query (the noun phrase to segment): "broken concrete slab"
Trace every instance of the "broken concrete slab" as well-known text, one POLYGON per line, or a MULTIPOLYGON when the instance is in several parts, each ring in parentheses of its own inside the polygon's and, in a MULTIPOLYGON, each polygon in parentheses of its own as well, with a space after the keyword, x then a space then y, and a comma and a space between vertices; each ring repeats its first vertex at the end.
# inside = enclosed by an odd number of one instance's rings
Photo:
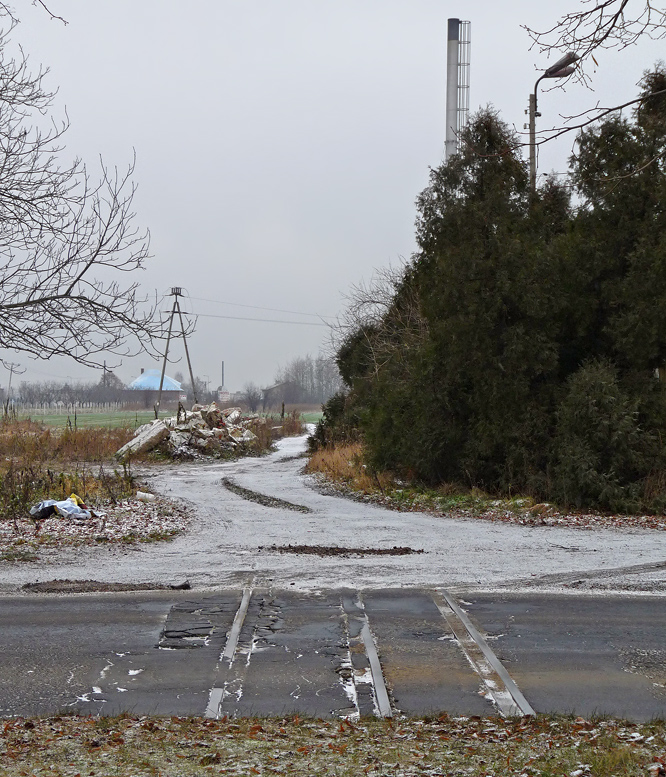
POLYGON ((140 428, 139 433, 131 440, 119 449, 116 454, 116 457, 121 460, 128 458, 128 457, 149 451, 153 449, 169 436, 169 428, 160 420, 156 420, 150 424, 140 428))
POLYGON ((237 424, 240 420, 242 416, 242 412, 241 408, 236 407, 226 409, 222 412, 228 424, 237 424))
POLYGON ((249 452, 256 449, 257 441, 265 436, 254 434, 262 426, 272 428, 272 422, 254 413, 244 417, 240 408, 236 407, 222 410, 214 402, 207 406, 195 405, 192 411, 186 411, 181 406, 177 415, 147 424, 138 429, 133 440, 121 448, 116 455, 121 460, 131 455, 150 451, 166 440, 163 450, 172 457, 178 459, 196 458, 203 454, 210 456, 221 456, 234 449, 249 452))
POLYGON ((245 443, 254 441, 259 438, 253 432, 248 429, 243 429, 239 427, 235 427, 229 431, 230 437, 234 440, 239 443, 245 443))
POLYGON ((190 440, 190 434, 174 430, 170 433, 169 438, 169 443, 171 447, 177 448, 181 446, 188 445, 190 440))
POLYGON ((212 429, 224 425, 225 421, 222 411, 218 408, 217 404, 214 402, 208 406, 201 409, 201 414, 208 427, 212 429))

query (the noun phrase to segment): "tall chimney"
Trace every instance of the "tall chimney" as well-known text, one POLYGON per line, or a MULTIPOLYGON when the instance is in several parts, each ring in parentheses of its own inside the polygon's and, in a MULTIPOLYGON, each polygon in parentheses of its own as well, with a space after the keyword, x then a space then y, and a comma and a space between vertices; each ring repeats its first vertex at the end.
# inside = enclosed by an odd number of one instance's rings
POLYGON ((458 76, 460 20, 456 18, 448 18, 447 50, 447 73, 446 108, 445 161, 457 151, 457 134, 458 76))
POLYGON ((453 154, 460 150, 460 133, 466 127, 469 111, 471 24, 471 22, 450 18, 448 22, 447 61, 446 118, 445 149, 445 162, 453 154))

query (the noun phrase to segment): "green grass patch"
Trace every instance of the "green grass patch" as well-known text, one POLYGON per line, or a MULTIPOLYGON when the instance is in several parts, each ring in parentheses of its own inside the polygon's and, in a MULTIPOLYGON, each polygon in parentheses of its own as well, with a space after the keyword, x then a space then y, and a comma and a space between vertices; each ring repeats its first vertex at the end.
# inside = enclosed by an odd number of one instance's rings
POLYGON ((305 412, 301 414, 301 419, 302 417, 304 423, 315 424, 319 422, 323 416, 323 411, 314 411, 312 412, 305 412))
MULTIPOLYGON (((109 428, 125 427, 136 428, 155 419, 154 411, 150 410, 138 411, 118 411, 104 413, 53 413, 44 415, 40 414, 19 413, 19 420, 30 420, 50 426, 59 427, 92 428, 94 427, 109 428)), ((160 411, 159 418, 166 418, 174 415, 176 411, 160 411)))

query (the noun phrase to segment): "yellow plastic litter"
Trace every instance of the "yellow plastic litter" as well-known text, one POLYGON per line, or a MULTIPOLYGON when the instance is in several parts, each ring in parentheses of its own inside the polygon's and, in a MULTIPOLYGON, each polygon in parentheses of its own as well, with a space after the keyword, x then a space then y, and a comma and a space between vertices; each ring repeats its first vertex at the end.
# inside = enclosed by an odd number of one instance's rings
POLYGON ((79 496, 74 493, 70 494, 69 499, 73 501, 77 506, 83 506, 84 502, 79 496))

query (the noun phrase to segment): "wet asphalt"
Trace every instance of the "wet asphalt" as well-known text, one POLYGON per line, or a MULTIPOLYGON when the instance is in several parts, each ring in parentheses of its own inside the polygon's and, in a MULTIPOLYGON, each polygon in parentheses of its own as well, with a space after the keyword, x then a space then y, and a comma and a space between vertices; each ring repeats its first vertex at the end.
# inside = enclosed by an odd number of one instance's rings
MULTIPOLYGON (((0 597, 0 716, 70 713, 220 716, 305 714, 323 717, 393 716, 444 712, 457 715, 491 715, 497 712, 488 682, 443 614, 438 589, 342 589, 307 592, 259 589, 246 592, 247 609, 240 618, 243 589, 210 592, 170 591, 61 596, 25 595, 0 597)), ((640 721, 666 714, 666 650, 664 646, 665 597, 458 592, 456 600, 535 711, 610 714, 640 721)))

